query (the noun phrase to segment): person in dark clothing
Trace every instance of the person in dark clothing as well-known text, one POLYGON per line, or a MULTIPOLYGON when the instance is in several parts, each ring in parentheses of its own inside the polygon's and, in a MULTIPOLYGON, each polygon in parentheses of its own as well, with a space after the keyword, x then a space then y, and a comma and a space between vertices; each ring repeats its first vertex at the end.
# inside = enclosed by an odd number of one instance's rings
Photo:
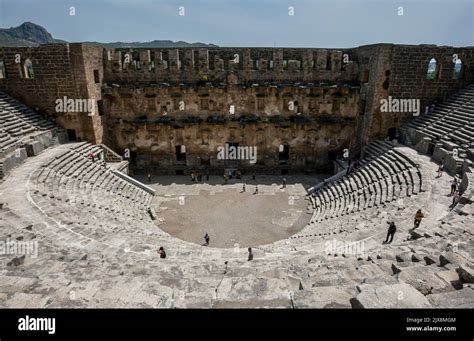
POLYGON ((205 242, 204 246, 208 246, 209 244, 210 238, 208 234, 206 233, 204 237, 205 241, 205 242))
POLYGON ((387 235, 386 239, 383 244, 390 244, 393 240, 394 235, 396 231, 396 226, 394 222, 393 221, 389 223, 389 226, 387 235), (390 242, 389 240, 390 237, 390 242))
POLYGON ((147 174, 148 182, 151 182, 151 174, 148 172, 147 174))
POLYGON ((438 176, 436 177, 442 177, 442 176, 444 169, 445 165, 444 164, 444 157, 443 159, 439 161, 438 168, 438 176))
POLYGON ((283 178, 282 184, 283 188, 286 188, 286 178, 283 178))
POLYGON ((225 275, 228 271, 228 261, 226 261, 224 262, 225 266, 224 273, 225 275))
POLYGON ((458 181, 456 177, 454 177, 454 178, 451 182, 451 191, 450 195, 453 196, 455 193, 457 189, 458 185, 458 181))
POLYGON ((253 259, 253 255, 252 248, 248 248, 248 261, 252 261, 253 259))
POLYGON ((163 247, 160 247, 158 251, 158 255, 159 254, 161 259, 165 259, 166 257, 166 253, 163 247))

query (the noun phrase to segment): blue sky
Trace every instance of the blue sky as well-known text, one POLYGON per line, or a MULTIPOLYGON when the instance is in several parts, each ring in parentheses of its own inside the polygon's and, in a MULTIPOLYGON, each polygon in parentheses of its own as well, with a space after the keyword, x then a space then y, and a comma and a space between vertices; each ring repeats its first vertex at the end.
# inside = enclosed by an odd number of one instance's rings
POLYGON ((407 44, 431 44, 457 46, 474 46, 474 0, 261 0, 29 0, 0 0, 0 27, 11 27, 29 21, 42 25, 56 38, 71 41, 136 41, 165 40, 214 43, 221 46, 250 47, 258 46, 307 47, 350 47, 381 42, 407 44), (68 10, 73 5, 77 14, 71 17, 68 10), (185 7, 185 16, 179 16, 179 6, 185 7), (291 5, 294 9, 294 16, 288 16, 288 9, 291 5), (398 6, 403 6, 403 16, 398 15, 398 6))

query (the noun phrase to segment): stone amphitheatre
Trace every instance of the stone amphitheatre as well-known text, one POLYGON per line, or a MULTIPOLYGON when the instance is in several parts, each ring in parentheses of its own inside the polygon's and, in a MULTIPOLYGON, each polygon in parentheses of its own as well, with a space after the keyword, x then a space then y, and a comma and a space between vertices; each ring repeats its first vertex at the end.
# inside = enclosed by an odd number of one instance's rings
POLYGON ((0 47, 0 307, 9 308, 474 308, 474 205, 474 47, 378 44, 346 49, 238 48, 113 49, 78 43, 61 43, 27 47, 0 47), (218 148, 226 145, 256 147, 256 161, 218 158, 218 148), (380 106, 387 99, 413 100, 412 112, 380 106), (390 221, 398 227, 391 243, 384 243, 390 221), (69 107, 67 100, 92 102, 95 106, 69 107), (416 210, 424 212, 420 227, 413 229, 416 210), (458 178, 457 194, 450 195, 453 178, 458 178), (248 247, 252 247, 253 259, 248 261, 248 247), (160 258, 159 248, 166 250, 166 258, 160 258), (204 246, 206 232, 211 240, 204 246))

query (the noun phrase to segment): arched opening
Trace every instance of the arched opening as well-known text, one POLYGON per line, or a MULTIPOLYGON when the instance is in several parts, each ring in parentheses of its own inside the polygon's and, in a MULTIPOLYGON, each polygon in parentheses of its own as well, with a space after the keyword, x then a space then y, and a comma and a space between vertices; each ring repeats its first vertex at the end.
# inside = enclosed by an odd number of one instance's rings
POLYGON ((434 79, 438 79, 439 75, 439 66, 437 61, 435 58, 431 58, 431 60, 429 61, 427 73, 427 79, 433 80, 434 79))
POLYGON ((389 128, 387 132, 387 136, 391 141, 395 139, 398 139, 398 136, 396 127, 392 127, 390 128, 389 128))
POLYGON ((270 59, 267 64, 269 70, 272 70, 274 67, 274 63, 273 59, 270 59))
POLYGON ((255 70, 259 70, 260 68, 260 61, 259 59, 255 59, 254 61, 253 59, 253 69, 255 70))
POLYGON ((33 65, 30 59, 26 59, 24 63, 24 78, 29 79, 34 79, 34 76, 33 65))
POLYGON ((461 78, 463 73, 463 69, 462 60, 458 58, 454 63, 453 73, 452 78, 457 80, 461 78))

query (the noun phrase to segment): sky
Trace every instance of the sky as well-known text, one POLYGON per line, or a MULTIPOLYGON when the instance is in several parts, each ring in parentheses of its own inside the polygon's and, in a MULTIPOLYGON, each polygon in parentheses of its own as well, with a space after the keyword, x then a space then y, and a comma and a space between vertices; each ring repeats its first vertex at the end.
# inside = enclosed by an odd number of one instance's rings
POLYGON ((72 42, 89 41, 112 42, 120 41, 124 42, 162 40, 213 43, 220 46, 239 47, 303 47, 344 48, 376 43, 419 44, 430 44, 454 46, 474 46, 474 0, 6 0, 5 0, 0 0, 0 28, 15 27, 28 20, 44 27, 56 38, 72 42), (70 15, 71 5, 75 10, 75 16, 70 15), (184 7, 184 15, 180 15, 180 7, 184 7), (292 7, 294 15, 289 15, 292 7))

